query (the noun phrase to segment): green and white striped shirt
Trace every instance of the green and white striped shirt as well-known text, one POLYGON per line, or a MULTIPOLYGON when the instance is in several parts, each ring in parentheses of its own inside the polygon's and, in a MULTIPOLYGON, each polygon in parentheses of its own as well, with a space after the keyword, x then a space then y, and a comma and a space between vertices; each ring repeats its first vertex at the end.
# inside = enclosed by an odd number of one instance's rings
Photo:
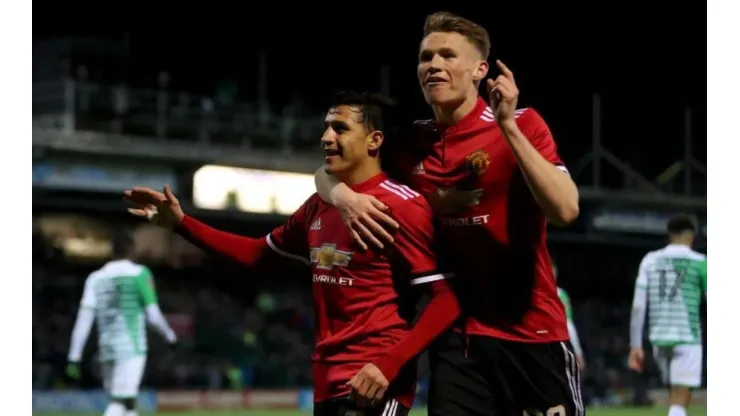
POLYGON ((702 340, 700 309, 702 297, 706 296, 707 282, 707 257, 683 245, 672 244, 661 249, 648 253, 641 262, 636 283, 633 304, 632 331, 632 346, 641 346, 641 339, 645 308, 648 314, 648 338, 653 345, 668 346, 683 344, 700 344, 702 340))
POLYGON ((150 270, 146 267, 127 260, 117 260, 110 262, 90 275, 86 281, 80 307, 93 310, 98 327, 100 359, 104 361, 121 359, 133 356, 146 355, 147 345, 144 311, 147 306, 158 302, 150 270))

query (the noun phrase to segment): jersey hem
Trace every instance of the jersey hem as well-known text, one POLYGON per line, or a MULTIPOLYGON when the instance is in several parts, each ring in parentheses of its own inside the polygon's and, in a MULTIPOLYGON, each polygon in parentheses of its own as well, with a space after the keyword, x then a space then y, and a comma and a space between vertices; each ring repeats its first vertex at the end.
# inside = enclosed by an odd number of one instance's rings
MULTIPOLYGON (((350 389, 346 393, 336 394, 331 394, 324 396, 319 396, 319 398, 315 395, 315 389, 314 392, 314 398, 313 403, 315 404, 337 399, 342 398, 350 398, 350 389)), ((411 408, 416 396, 410 397, 402 395, 398 395, 390 398, 395 400, 406 407, 411 408)))
MULTIPOLYGON (((510 336, 501 334, 491 334, 490 332, 486 332, 475 330, 466 329, 465 334, 470 335, 481 336, 509 341, 527 343, 536 344, 540 344, 558 342, 562 342, 569 341, 569 337, 560 337, 536 338, 537 339, 514 336, 510 336)), ((456 332, 460 333, 463 331, 459 328, 455 328, 456 332)))

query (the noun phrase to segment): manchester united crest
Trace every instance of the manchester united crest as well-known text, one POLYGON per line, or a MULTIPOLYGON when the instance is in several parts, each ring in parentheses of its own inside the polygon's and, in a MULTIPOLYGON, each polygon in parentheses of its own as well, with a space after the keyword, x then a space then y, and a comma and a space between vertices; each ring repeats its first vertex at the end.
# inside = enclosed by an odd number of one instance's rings
POLYGON ((480 149, 476 150, 466 157, 467 166, 470 170, 472 172, 479 176, 489 168, 490 164, 490 155, 486 152, 480 149))

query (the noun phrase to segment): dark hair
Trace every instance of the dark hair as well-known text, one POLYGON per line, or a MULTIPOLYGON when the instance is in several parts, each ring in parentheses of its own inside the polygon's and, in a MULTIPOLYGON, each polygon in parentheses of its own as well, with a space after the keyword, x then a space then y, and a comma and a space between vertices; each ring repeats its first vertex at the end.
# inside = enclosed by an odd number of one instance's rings
POLYGON ((679 214, 669 219, 667 226, 667 232, 670 234, 678 234, 686 231, 690 231, 696 233, 698 227, 696 220, 693 216, 686 214, 679 214))
POLYGON ((343 105, 354 106, 358 107, 361 113, 360 117, 366 128, 371 131, 377 130, 382 131, 387 140, 389 136, 393 136, 398 133, 399 123, 398 105, 394 100, 380 93, 360 92, 350 90, 337 92, 331 102, 331 108, 343 105))
POLYGON ((424 26, 423 32, 424 38, 432 33, 438 32, 457 33, 463 36, 477 48, 484 60, 488 59, 491 47, 491 42, 487 30, 480 25, 462 17, 448 12, 438 12, 427 16, 424 26))
POLYGON ((133 237, 129 233, 124 231, 120 231, 115 234, 112 239, 112 251, 113 257, 118 258, 124 258, 129 256, 134 245, 133 237))

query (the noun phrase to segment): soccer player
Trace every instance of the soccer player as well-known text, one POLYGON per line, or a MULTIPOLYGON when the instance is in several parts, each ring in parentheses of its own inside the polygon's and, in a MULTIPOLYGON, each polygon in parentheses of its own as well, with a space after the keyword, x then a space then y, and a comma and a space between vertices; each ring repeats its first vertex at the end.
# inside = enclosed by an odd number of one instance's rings
MULTIPOLYGON (((430 359, 432 373, 429 409, 430 415, 491 415, 533 413, 583 415, 578 366, 568 341, 565 311, 558 297, 546 243, 546 220, 564 227, 578 216, 578 190, 560 159, 553 136, 543 118, 532 108, 516 109, 518 90, 512 71, 500 61, 495 61, 502 75, 487 80, 488 96, 484 99, 478 95, 479 84, 487 77, 490 42, 486 29, 468 20, 448 13, 436 13, 427 17, 418 57, 417 75, 422 91, 434 114, 434 120, 416 122, 416 135, 407 138, 387 161, 390 173, 429 200, 439 222, 438 237, 442 246, 443 260, 457 276, 451 283, 457 292, 465 322, 458 333, 452 333, 432 345, 430 359)), ((378 222, 388 221, 382 201, 354 190, 321 168, 315 176, 320 197, 338 208, 357 239, 381 246, 393 239, 378 222)))
POLYGON ((380 169, 381 145, 391 139, 392 107, 386 98, 373 94, 349 93, 339 94, 325 117, 325 130, 321 140, 328 172, 356 191, 373 195, 389 207, 389 211, 402 226, 394 234, 395 243, 383 249, 363 250, 355 244, 338 211, 314 194, 282 225, 263 238, 248 238, 215 230, 184 214, 175 196, 165 187, 165 193, 143 188, 135 188, 126 192, 125 197, 137 206, 130 212, 142 217, 153 215, 152 220, 179 233, 200 247, 252 266, 268 259, 294 259, 311 266, 315 315, 315 350, 313 355, 314 415, 344 416, 349 414, 380 415, 407 415, 413 402, 417 374, 415 357, 437 336, 449 327, 459 315, 459 306, 446 281, 447 276, 437 271, 431 208, 419 193, 389 179, 380 169), (417 284, 429 293, 431 300, 412 329, 418 291, 417 284))
POLYGON ((691 389, 701 386, 703 359, 702 332, 700 318, 700 306, 702 298, 706 296, 707 280, 707 263, 706 256, 691 249, 697 226, 691 216, 679 215, 669 221, 667 228, 670 243, 666 247, 646 254, 639 267, 635 288, 631 319, 629 367, 641 373, 644 367, 644 353, 642 344, 645 316, 648 311, 648 337, 653 346, 653 352, 664 382, 670 389, 670 403, 669 416, 686 416, 691 397, 691 389))
POLYGON ((114 258, 89 276, 86 280, 78 314, 72 333, 68 358, 67 373, 72 378, 79 378, 79 363, 94 320, 98 326, 99 357, 101 362, 104 388, 111 399, 103 416, 137 416, 136 399, 145 367, 147 351, 147 340, 144 319, 150 324, 171 344, 176 342, 176 335, 167 323, 158 305, 151 271, 147 267, 133 262, 135 245, 131 236, 126 233, 120 233, 113 238, 112 253, 114 258))
MULTIPOLYGON (((581 371, 583 371, 585 367, 585 360, 577 331, 573 319, 572 307, 568 293, 560 287, 557 287, 558 296, 564 306, 566 315, 568 332, 574 353, 575 353, 577 361, 580 367, 581 371)), ((553 264, 553 275, 557 280, 558 276, 558 272, 557 267, 553 264)))

